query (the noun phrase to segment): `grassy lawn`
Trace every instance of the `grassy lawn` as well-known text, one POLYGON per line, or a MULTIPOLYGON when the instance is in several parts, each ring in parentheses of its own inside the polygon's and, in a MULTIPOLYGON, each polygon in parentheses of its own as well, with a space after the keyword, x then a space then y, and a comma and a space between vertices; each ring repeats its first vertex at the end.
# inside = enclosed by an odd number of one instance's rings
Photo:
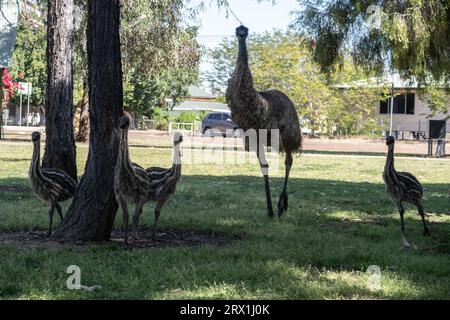
MULTIPOLYGON (((162 210, 161 229, 186 229, 217 232, 231 239, 227 245, 218 247, 208 246, 189 248, 140 249, 128 251, 115 244, 83 248, 43 249, 24 249, 0 243, 0 299, 88 299, 105 298, 172 299, 194 298, 239 299, 450 299, 450 160, 397 158, 396 169, 414 173, 425 186, 425 208, 433 237, 423 237, 420 219, 412 207, 408 207, 405 220, 408 240, 417 246, 417 250, 400 251, 400 225, 398 213, 386 194, 381 176, 384 164, 384 158, 307 154, 295 160, 289 187, 289 210, 284 220, 266 218, 263 181, 257 165, 185 165, 183 178, 176 193, 162 210), (70 265, 81 266, 83 286, 101 285, 102 289, 92 292, 66 289, 66 268, 70 265), (371 264, 381 267, 381 290, 375 291, 368 290, 366 270, 371 264)), ((48 226, 47 209, 33 194, 26 192, 0 192, 0 230, 26 230, 37 224, 41 229, 48 226)), ((30 143, 0 143, 0 185, 28 186, 27 173, 32 150, 30 143)), ((144 166, 171 166, 171 149, 131 148, 132 160, 144 166)), ((283 165, 278 172, 273 172, 271 180, 274 205, 282 185, 283 165)), ((153 224, 153 205, 147 205, 141 221, 142 225, 149 227, 153 224)), ((85 144, 78 147, 79 171, 83 170, 87 152, 85 144)), ((121 214, 117 214, 116 224, 121 225, 121 214)))

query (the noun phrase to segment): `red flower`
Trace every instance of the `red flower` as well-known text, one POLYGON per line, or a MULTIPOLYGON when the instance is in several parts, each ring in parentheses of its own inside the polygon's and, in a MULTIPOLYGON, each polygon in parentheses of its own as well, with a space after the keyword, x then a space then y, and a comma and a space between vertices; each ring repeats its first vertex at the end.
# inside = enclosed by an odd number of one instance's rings
POLYGON ((10 74, 7 69, 3 69, 3 84, 6 88, 6 92, 5 90, 3 90, 3 94, 4 98, 2 102, 6 105, 6 104, 9 100, 14 94, 14 88, 23 89, 23 87, 19 85, 21 84, 15 82, 10 74))

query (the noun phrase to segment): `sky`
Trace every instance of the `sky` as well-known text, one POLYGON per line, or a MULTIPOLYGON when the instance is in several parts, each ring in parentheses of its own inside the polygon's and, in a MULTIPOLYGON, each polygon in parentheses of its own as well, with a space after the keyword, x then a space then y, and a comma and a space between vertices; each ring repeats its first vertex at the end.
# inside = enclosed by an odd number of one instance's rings
MULTIPOLYGON (((250 33, 261 33, 275 29, 287 30, 288 25, 294 20, 290 14, 293 10, 298 9, 300 6, 297 0, 276 0, 276 4, 272 5, 270 1, 259 3, 255 0, 229 0, 230 7, 240 20, 250 29, 250 33)), ((199 31, 198 42, 208 48, 214 48, 226 37, 234 37, 235 29, 241 24, 230 14, 226 18, 226 8, 219 9, 214 5, 208 6, 200 16, 201 27, 199 31)), ((204 72, 210 69, 212 65, 208 62, 208 58, 204 57, 201 66, 201 71, 204 72)))
MULTIPOLYGON (((259 3, 255 0, 229 0, 230 7, 238 17, 250 30, 250 32, 260 33, 272 30, 275 28, 286 30, 288 25, 292 22, 291 12, 299 7, 299 3, 295 0, 277 0, 274 6, 270 1, 259 3)), ((201 28, 199 32, 199 41, 208 46, 215 46, 225 36, 233 36, 235 28, 241 24, 230 14, 228 18, 226 16, 226 8, 218 9, 215 5, 207 6, 207 8, 200 17, 201 23, 201 28)))

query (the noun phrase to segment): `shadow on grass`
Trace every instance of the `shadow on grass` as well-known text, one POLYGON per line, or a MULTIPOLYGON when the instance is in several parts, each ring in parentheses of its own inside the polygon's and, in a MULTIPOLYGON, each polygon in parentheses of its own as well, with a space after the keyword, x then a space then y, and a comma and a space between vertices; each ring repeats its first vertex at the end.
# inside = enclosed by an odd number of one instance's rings
MULTIPOLYGON (((318 150, 305 150, 301 153, 307 154, 311 154, 332 155, 337 155, 358 156, 379 156, 386 157, 386 152, 369 152, 347 151, 340 151, 318 150)), ((396 153, 395 156, 398 157, 409 157, 428 158, 427 155, 423 154, 409 153, 396 153)))
MULTIPOLYGON (((320 210, 327 209, 342 211, 360 211, 367 214, 390 213, 396 210, 385 190, 384 184, 364 182, 350 182, 333 180, 290 178, 288 190, 290 208, 301 207, 303 202, 313 202, 320 210)), ((180 184, 183 188, 177 191, 173 201, 180 199, 198 197, 193 202, 199 210, 203 203, 209 206, 214 205, 219 208, 223 204, 227 204, 231 202, 240 202, 244 199, 250 201, 254 197, 260 198, 264 196, 264 185, 262 177, 237 175, 230 176, 184 175, 180 184)), ((425 197, 424 204, 427 213, 431 213, 439 215, 450 215, 450 207, 448 200, 450 189, 450 183, 446 184, 423 184, 425 197)), ((0 201, 7 192, 11 197, 13 193, 31 193, 28 179, 10 178, 8 179, 0 179, 0 201)), ((273 205, 276 205, 284 180, 278 177, 271 177, 270 181, 273 205)), ((251 203, 247 202, 242 207, 252 207, 251 203)))
POLYGON ((32 159, 30 158, 10 158, 0 157, 0 161, 9 162, 13 162, 28 161, 28 162, 32 159))
MULTIPOLYGON (((345 298, 444 298, 450 287, 449 270, 447 265, 450 236, 450 225, 445 221, 430 221, 433 238, 422 238, 420 219, 412 219, 411 210, 407 214, 407 233, 421 246, 419 250, 404 253, 400 252, 400 223, 395 207, 387 195, 383 184, 316 179, 291 178, 289 186, 289 210, 284 220, 266 218, 263 178, 256 176, 219 176, 185 175, 177 192, 163 210, 162 217, 166 226, 183 229, 211 230, 228 234, 245 233, 245 240, 219 248, 201 248, 143 249, 126 252, 116 245, 107 245, 84 252, 70 251, 24 251, 0 247, 0 251, 11 260, 6 264, 0 262, 4 272, 0 279, 3 288, 0 297, 17 298, 43 291, 60 298, 238 298, 258 297, 296 299, 345 298), (86 271, 86 284, 102 284, 106 290, 92 293, 74 292, 61 288, 67 264, 80 264, 86 271), (387 278, 387 290, 374 293, 366 288, 365 270, 372 264, 380 265, 387 278), (29 270, 42 271, 41 276, 28 275, 29 270), (98 273, 98 264, 103 266, 102 273, 98 273), (47 279, 61 279, 54 283, 47 279)), ((448 195, 450 184, 424 184, 426 212, 444 216, 449 214, 448 195)), ((28 214, 22 198, 35 196, 28 192, 0 192, 0 210, 3 203, 11 203, 19 216, 28 214)), ((273 177, 270 182, 275 205, 284 179, 273 177)), ((0 188, 11 185, 27 187, 27 179, 1 179, 0 188)), ((146 212, 147 218, 151 222, 152 216, 146 212)))

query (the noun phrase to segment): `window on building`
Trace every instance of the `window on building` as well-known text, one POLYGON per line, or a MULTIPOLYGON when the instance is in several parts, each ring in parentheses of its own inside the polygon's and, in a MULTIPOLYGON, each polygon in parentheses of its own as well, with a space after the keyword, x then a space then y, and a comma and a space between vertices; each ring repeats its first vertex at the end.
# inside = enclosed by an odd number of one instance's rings
MULTIPOLYGON (((394 97, 393 110, 393 114, 415 114, 415 93, 407 93, 405 94, 401 94, 394 97)), ((380 114, 390 114, 391 110, 390 111, 391 105, 391 98, 380 101, 380 114)))
POLYGON ((408 93, 406 96, 406 114, 415 114, 415 94, 413 93, 408 93))

